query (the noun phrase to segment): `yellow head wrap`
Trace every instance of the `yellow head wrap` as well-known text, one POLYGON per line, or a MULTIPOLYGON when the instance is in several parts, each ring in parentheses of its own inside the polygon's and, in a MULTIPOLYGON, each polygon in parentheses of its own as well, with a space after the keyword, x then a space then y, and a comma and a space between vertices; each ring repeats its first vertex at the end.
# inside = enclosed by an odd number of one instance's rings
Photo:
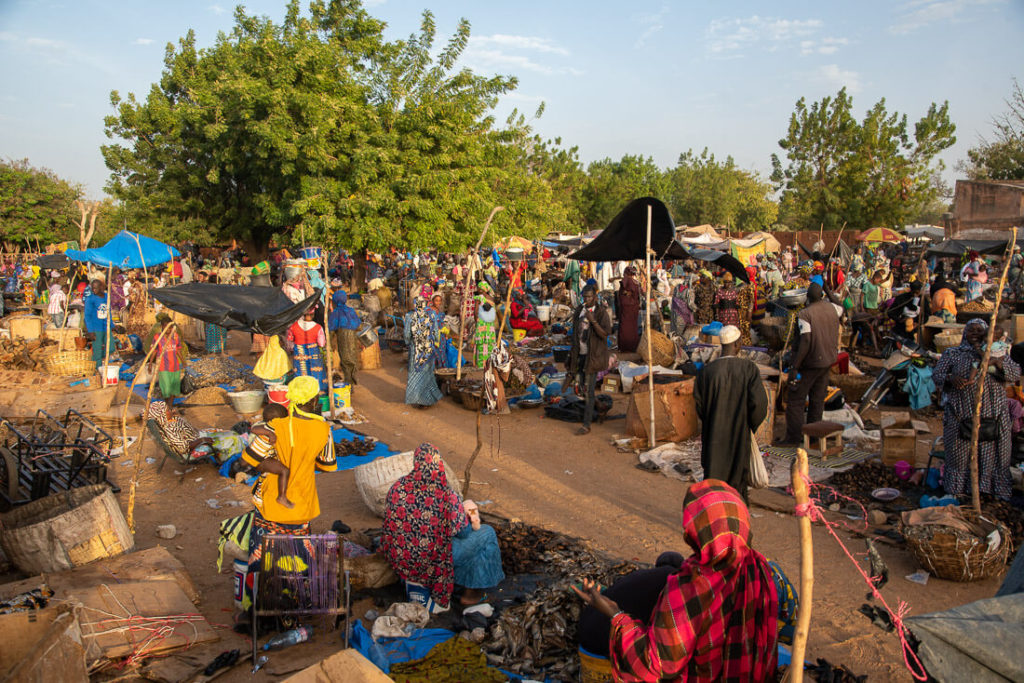
POLYGON ((293 448, 295 443, 294 438, 293 422, 295 413, 311 419, 323 420, 322 415, 305 412, 300 407, 319 395, 320 387, 318 380, 310 376, 302 375, 294 378, 287 386, 286 396, 289 401, 289 432, 290 442, 293 448))

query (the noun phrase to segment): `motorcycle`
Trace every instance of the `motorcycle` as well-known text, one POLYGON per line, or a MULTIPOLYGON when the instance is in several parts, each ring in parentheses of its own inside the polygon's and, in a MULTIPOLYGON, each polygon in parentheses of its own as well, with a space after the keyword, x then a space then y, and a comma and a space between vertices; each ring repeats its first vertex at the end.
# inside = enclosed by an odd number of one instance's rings
POLYGON ((884 349, 892 349, 883 363, 882 369, 862 397, 856 413, 862 417, 869 408, 877 407, 889 393, 903 393, 902 386, 906 380, 909 367, 913 364, 918 367, 933 366, 941 355, 928 350, 911 341, 889 335, 884 338, 884 349))

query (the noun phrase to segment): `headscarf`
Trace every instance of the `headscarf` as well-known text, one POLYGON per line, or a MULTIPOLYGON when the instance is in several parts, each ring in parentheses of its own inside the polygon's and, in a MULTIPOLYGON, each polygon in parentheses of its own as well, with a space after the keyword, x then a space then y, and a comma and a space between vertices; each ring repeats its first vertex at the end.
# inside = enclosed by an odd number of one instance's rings
POLYGON ((322 415, 306 412, 301 407, 320 394, 320 384, 316 378, 306 375, 301 375, 296 377, 288 383, 286 397, 289 402, 289 430, 290 444, 295 444, 293 425, 294 416, 296 413, 307 418, 323 421, 322 415))
POLYGON ((422 285, 420 292, 420 297, 428 301, 432 298, 434 292, 433 288, 428 282, 422 285))
POLYGON ((347 301, 348 295, 344 290, 338 290, 332 296, 332 304, 333 308, 328 319, 328 327, 329 331, 334 331, 343 329, 350 330, 354 330, 358 329, 361 323, 359 316, 352 308, 347 305, 347 301))
POLYGON ((416 370, 422 369, 427 362, 433 357, 435 340, 438 334, 436 319, 427 308, 427 300, 418 297, 415 301, 415 310, 408 315, 407 325, 409 325, 413 342, 413 346, 410 352, 413 356, 413 364, 416 370))
POLYGON ((778 600, 768 560, 750 547, 751 535, 749 511, 734 488, 722 481, 711 479, 692 485, 684 498, 683 529, 686 542, 694 551, 678 573, 670 576, 655 608, 649 627, 621 612, 612 621, 610 657, 617 680, 658 680, 663 678, 701 680, 767 680, 775 673, 777 656, 776 639, 778 600))
POLYGON ((381 551, 402 579, 424 585, 439 604, 447 607, 453 589, 454 573, 451 538, 468 523, 461 499, 449 486, 439 450, 429 443, 423 443, 414 451, 412 472, 396 481, 391 487, 387 495, 382 528, 381 551))

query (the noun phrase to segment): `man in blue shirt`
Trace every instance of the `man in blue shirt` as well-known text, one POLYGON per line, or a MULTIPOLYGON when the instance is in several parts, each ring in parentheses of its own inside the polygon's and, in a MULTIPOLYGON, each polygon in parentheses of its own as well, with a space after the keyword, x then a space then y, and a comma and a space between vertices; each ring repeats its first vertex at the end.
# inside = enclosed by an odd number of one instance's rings
POLYGON ((106 353, 107 337, 106 330, 108 310, 105 292, 105 284, 100 280, 96 279, 91 282, 91 289, 84 301, 84 317, 86 337, 92 341, 92 359, 96 363, 97 371, 104 361, 106 353))

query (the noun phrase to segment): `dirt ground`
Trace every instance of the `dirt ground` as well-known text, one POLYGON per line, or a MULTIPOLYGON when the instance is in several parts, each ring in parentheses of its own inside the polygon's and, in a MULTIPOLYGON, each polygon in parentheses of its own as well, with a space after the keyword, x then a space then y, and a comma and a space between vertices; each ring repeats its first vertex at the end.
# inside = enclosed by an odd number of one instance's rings
MULTIPOLYGON (((662 551, 677 550, 689 555, 680 531, 681 506, 686 486, 678 481, 636 469, 636 455, 617 451, 610 440, 624 430, 624 419, 596 425, 588 436, 575 436, 576 425, 545 419, 541 410, 527 410, 499 418, 483 417, 484 448, 474 467, 471 497, 480 502, 483 510, 587 539, 613 555, 650 562, 662 551)), ((246 639, 230 632, 232 576, 216 573, 218 522, 249 509, 248 488, 218 476, 211 466, 200 466, 188 471, 172 461, 157 475, 156 464, 144 464, 136 511, 138 548, 162 544, 183 562, 202 594, 201 612, 223 633, 224 640, 198 655, 206 662, 222 649, 249 647, 246 639), (154 528, 163 523, 175 523, 179 535, 171 541, 156 538, 154 528), (208 507, 206 500, 216 498, 219 509, 208 507)), ((880 630, 856 610, 865 602, 866 587, 851 563, 821 525, 814 528, 814 598, 808 659, 824 658, 875 680, 909 680, 896 636, 880 630)), ((447 399, 424 411, 404 405, 405 371, 401 356, 385 351, 383 369, 360 372, 352 402, 371 422, 358 428, 400 450, 409 450, 426 441, 433 442, 456 471, 461 472, 475 445, 474 414, 447 399)), ((919 568, 908 551, 884 545, 880 549, 892 576, 881 592, 893 608, 905 601, 911 614, 923 614, 993 596, 1000 578, 965 585, 932 578, 925 587, 904 579, 919 568)), ((361 502, 351 470, 317 476, 322 513, 313 523, 314 532, 324 532, 338 518, 356 529, 375 527, 381 522, 361 502)), ((758 505, 759 493, 753 494, 754 547, 779 563, 797 586, 799 577, 799 545, 796 518, 758 505)), ((318 634, 312 643, 271 654, 269 664, 254 677, 246 664, 219 678, 224 681, 277 680, 279 676, 312 663, 340 647, 338 632, 318 634)), ((186 409, 187 418, 195 425, 228 427, 239 418, 227 407, 186 409)), ((126 506, 131 467, 115 462, 112 474, 124 488, 120 501, 126 506)), ((863 560, 864 542, 844 532, 842 538, 856 558, 863 560)), ((231 348, 247 350, 247 337, 231 332, 231 348)), ((147 439, 144 456, 159 458, 156 447, 147 439)), ((353 607, 358 618, 371 606, 367 600, 353 607)), ((625 413, 625 399, 618 397, 612 413, 625 413)))

